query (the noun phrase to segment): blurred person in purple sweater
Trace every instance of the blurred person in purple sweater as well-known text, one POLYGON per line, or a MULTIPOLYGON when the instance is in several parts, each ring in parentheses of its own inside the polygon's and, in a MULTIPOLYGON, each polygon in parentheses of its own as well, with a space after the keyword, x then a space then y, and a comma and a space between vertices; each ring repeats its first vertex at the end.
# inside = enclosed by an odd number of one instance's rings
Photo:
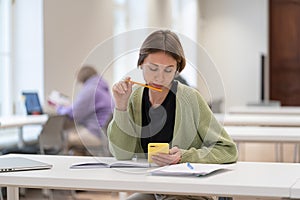
POLYGON ((82 87, 71 105, 67 106, 57 106, 56 109, 57 114, 66 115, 74 122, 75 126, 66 130, 67 134, 68 148, 72 148, 72 146, 80 146, 84 145, 85 147, 92 146, 99 146, 104 144, 102 143, 107 143, 105 126, 111 118, 114 107, 114 103, 111 95, 109 87, 106 81, 100 76, 95 68, 91 66, 83 66, 79 71, 77 75, 77 82, 83 85, 82 87))

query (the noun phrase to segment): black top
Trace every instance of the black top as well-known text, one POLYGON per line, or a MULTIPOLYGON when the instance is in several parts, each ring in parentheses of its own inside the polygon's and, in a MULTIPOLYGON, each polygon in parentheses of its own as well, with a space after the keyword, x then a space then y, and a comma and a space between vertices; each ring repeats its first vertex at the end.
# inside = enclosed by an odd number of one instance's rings
POLYGON ((151 103, 149 97, 149 89, 145 87, 143 92, 142 107, 142 133, 141 144, 143 149, 145 153, 148 153, 148 143, 154 143, 152 142, 161 143, 170 143, 173 138, 174 126, 175 122, 176 102, 176 98, 177 86, 178 82, 174 81, 169 92, 166 97, 162 104, 155 108, 151 107, 151 103))

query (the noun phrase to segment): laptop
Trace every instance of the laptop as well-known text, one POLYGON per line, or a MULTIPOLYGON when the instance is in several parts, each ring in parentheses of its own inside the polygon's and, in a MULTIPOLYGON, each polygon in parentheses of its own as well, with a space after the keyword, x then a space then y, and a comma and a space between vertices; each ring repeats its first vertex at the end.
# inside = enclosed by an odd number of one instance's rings
POLYGON ((42 162, 26 158, 20 157, 0 157, 0 172, 10 172, 19 171, 32 170, 51 169, 52 167, 52 165, 47 163, 42 162))
POLYGON ((28 115, 36 115, 43 114, 43 111, 39 100, 38 93, 36 92, 22 92, 22 96, 23 95, 25 99, 25 103, 26 111, 28 115))

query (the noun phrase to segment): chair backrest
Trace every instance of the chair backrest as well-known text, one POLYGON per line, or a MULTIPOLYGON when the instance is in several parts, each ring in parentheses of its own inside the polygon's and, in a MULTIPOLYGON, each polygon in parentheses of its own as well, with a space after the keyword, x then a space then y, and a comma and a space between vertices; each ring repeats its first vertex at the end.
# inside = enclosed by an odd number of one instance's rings
POLYGON ((56 154, 60 152, 63 149, 64 145, 64 137, 63 133, 65 120, 66 120, 66 116, 64 115, 57 115, 53 116, 49 116, 48 120, 47 121, 44 125, 40 135, 39 138, 39 145, 41 154, 43 154, 47 153, 47 150, 53 152, 50 154, 56 154))

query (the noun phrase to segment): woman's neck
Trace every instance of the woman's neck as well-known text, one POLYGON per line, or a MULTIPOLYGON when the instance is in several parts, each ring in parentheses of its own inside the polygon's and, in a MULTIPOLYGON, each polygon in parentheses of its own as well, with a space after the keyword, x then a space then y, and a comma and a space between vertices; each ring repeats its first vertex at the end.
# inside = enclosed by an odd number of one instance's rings
POLYGON ((162 92, 155 91, 149 90, 149 99, 151 103, 152 106, 158 105, 157 106, 162 104, 168 94, 169 90, 168 88, 164 88, 162 92))

